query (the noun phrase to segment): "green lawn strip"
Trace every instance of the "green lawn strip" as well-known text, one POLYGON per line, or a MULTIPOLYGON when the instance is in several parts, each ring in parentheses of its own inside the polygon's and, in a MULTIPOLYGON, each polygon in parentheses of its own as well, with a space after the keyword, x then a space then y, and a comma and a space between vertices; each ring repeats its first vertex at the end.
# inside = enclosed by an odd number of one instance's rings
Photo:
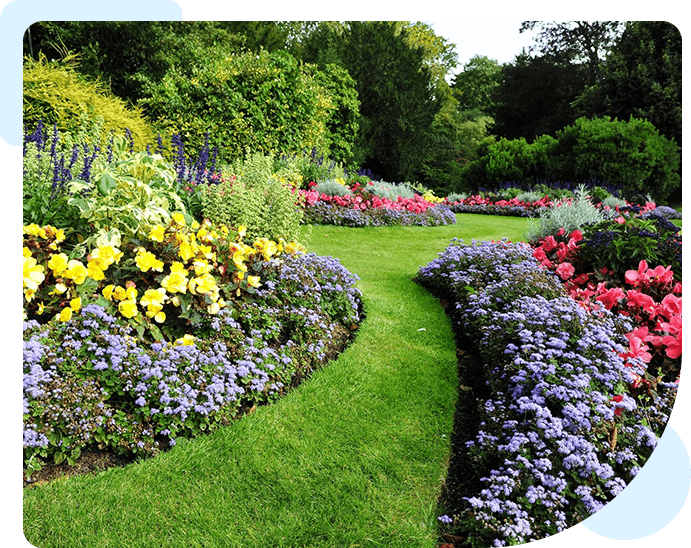
POLYGON ((418 268, 444 249, 451 238, 480 239, 521 238, 528 224, 521 218, 458 215, 459 224, 450 227, 353 229, 337 227, 314 227, 310 252, 338 257, 347 268, 360 276, 367 315, 354 344, 342 355, 276 404, 261 408, 231 426, 191 441, 181 441, 172 451, 152 459, 90 477, 73 477, 25 492, 25 532, 28 540, 39 547, 228 547, 377 546, 434 547, 436 536, 436 501, 446 470, 456 394, 456 361, 452 330, 437 301, 411 281, 418 268))

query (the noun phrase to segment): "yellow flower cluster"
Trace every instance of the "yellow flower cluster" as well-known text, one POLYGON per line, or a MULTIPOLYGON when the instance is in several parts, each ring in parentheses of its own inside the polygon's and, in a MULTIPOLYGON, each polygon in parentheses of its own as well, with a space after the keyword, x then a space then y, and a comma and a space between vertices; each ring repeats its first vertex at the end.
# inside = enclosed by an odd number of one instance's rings
MULTIPOLYGON (((260 237, 251 247, 242 242, 247 227, 240 226, 236 231, 225 226, 213 227, 208 220, 200 224, 196 222, 187 228, 183 215, 175 212, 168 227, 157 225, 151 228, 148 237, 155 245, 152 251, 141 246, 129 247, 132 251, 125 263, 125 271, 133 266, 140 272, 140 276, 105 285, 100 291, 101 296, 115 305, 122 316, 140 322, 144 316, 160 324, 166 321, 165 306, 182 307, 182 295, 193 295, 207 313, 216 314, 227 304, 221 293, 230 289, 240 296, 240 287, 257 288, 262 284, 258 275, 248 275, 248 265, 255 259, 268 260, 282 253, 292 254, 305 251, 304 247, 295 242, 275 241, 260 237), (147 287, 141 296, 137 284, 147 287)), ((77 293, 77 286, 82 286, 88 278, 98 283, 106 278, 106 272, 111 265, 120 263, 126 253, 113 246, 98 246, 88 255, 86 263, 60 252, 57 245, 64 240, 64 232, 49 226, 28 225, 24 227, 24 234, 31 238, 48 240, 42 246, 29 242, 24 248, 24 267, 23 284, 26 303, 31 302, 42 285, 53 282, 43 294, 51 302, 59 302, 59 308, 55 317, 60 321, 67 321, 81 308, 81 299, 77 293), (50 239, 49 253, 43 253, 44 264, 32 253, 31 249, 43 250, 50 239)), ((37 306, 39 316, 49 306, 40 301, 37 306)), ((91 289, 80 289, 84 297, 96 296, 87 294, 91 289)), ((192 344, 187 340, 178 344, 192 344)))

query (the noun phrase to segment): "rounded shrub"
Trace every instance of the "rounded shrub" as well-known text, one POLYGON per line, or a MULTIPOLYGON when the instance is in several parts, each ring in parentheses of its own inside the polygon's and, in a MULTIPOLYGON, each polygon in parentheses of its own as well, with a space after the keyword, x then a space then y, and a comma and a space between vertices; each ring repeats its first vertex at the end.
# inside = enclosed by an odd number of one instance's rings
POLYGON ((581 118, 557 133, 557 143, 552 152, 549 169, 550 177, 556 180, 567 180, 576 183, 588 183, 594 180, 604 181, 609 184, 620 186, 624 191, 642 194, 651 193, 657 200, 664 200, 680 185, 680 153, 677 144, 663 136, 650 122, 632 117, 627 122, 606 117, 593 119, 581 118))

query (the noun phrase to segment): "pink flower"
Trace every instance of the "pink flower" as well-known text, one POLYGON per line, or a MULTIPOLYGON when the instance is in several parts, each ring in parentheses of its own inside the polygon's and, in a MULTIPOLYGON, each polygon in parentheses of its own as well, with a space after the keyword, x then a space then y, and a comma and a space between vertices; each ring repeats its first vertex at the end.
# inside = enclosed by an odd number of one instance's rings
POLYGON ((564 262, 557 267, 556 272, 563 280, 566 280, 573 276, 575 272, 575 268, 568 262, 564 262))
POLYGON ((624 358, 640 358, 643 362, 648 363, 652 359, 652 355, 648 352, 649 348, 640 338, 631 333, 627 333, 626 336, 629 340, 629 352, 619 355, 624 358))
POLYGON ((626 221, 627 220, 623 217, 621 216, 614 220, 619 224, 624 224, 626 221))
POLYGON ((625 297, 625 295, 622 289, 618 287, 614 287, 597 296, 596 299, 603 303, 606 308, 610 310, 618 304, 619 300, 625 297))
POLYGON ((552 235, 551 235, 545 238, 543 245, 544 250, 548 253, 557 248, 557 243, 555 239, 552 235))

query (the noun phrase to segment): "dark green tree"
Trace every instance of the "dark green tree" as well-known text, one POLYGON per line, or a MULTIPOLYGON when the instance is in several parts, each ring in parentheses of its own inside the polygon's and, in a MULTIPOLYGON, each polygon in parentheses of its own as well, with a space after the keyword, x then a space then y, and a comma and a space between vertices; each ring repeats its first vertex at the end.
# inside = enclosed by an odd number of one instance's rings
POLYGON ((496 104, 494 113, 495 123, 491 131, 498 136, 510 139, 524 138, 530 141, 543 134, 554 136, 557 131, 577 119, 577 112, 572 104, 584 91, 588 75, 577 65, 562 65, 554 62, 547 56, 533 57, 524 52, 515 58, 514 62, 503 66, 502 83, 498 86, 495 98, 496 104))
POLYGON ((424 64, 424 49, 411 47, 407 40, 407 29, 398 30, 392 22, 357 22, 350 22, 345 33, 340 55, 342 63, 356 82, 359 97, 361 118, 358 145, 363 164, 384 179, 392 181, 415 180, 419 175, 422 162, 431 147, 429 131, 441 105, 434 93, 433 77, 429 68, 424 64))
POLYGON ((626 120, 630 116, 647 119, 664 135, 682 145, 682 47, 681 34, 675 26, 665 21, 634 21, 629 23, 607 59, 601 84, 596 88, 596 98, 591 105, 588 115, 606 115, 626 120))
POLYGON ((593 86, 599 79, 602 63, 617 37, 623 29, 623 22, 615 21, 567 21, 563 22, 547 21, 524 21, 520 28, 520 33, 528 30, 541 29, 535 38, 535 45, 530 48, 531 53, 538 52, 543 56, 547 56, 556 64, 567 66, 577 64, 584 65, 588 84, 593 86))
POLYGON ((475 110, 487 115, 493 115, 495 107, 495 95, 500 84, 502 76, 502 67, 496 60, 480 55, 476 55, 465 64, 462 71, 455 76, 452 85, 459 104, 459 108, 464 111, 475 110))

